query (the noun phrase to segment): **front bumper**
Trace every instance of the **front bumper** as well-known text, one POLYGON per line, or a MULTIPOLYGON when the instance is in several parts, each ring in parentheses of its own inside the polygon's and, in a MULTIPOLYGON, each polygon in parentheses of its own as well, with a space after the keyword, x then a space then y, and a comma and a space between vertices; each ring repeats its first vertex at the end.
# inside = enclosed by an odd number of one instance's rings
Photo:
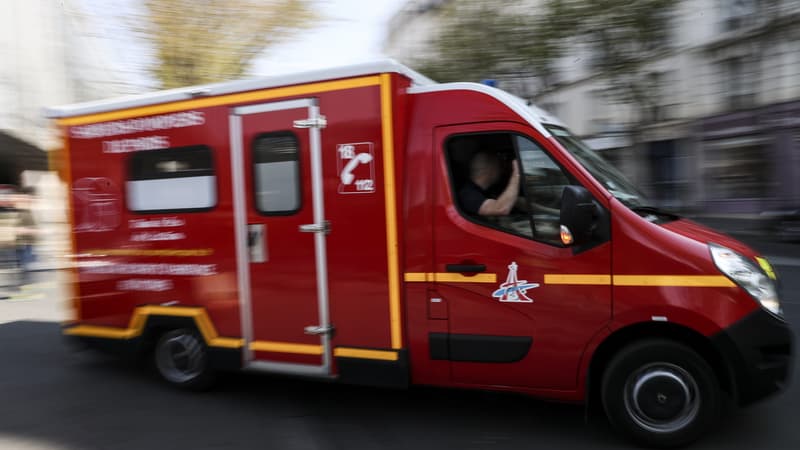
POLYGON ((712 341, 727 363, 733 379, 733 386, 739 405, 747 405, 786 388, 789 382, 793 368, 793 335, 787 323, 773 316, 761 308, 712 337, 712 341))

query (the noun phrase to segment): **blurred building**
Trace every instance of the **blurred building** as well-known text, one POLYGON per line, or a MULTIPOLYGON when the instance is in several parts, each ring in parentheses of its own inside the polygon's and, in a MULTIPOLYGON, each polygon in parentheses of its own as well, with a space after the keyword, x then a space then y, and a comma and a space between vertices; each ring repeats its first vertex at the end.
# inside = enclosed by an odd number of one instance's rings
MULTIPOLYGON (((649 86, 647 106, 616 103, 607 93, 608 85, 589 65, 593 56, 577 48, 561 62, 556 86, 545 92, 523 89, 538 84, 521 81, 498 86, 519 94, 531 94, 534 102, 556 114, 595 149, 603 152, 641 185, 648 187, 654 199, 664 206, 721 215, 753 216, 763 211, 800 206, 800 0, 684 0, 677 5, 668 49, 654 56, 647 66, 649 86)), ((415 61, 417 53, 426 51, 439 29, 439 1, 413 0, 394 18, 384 51, 402 61, 415 61)), ((533 9, 541 0, 529 0, 533 9)))
POLYGON ((28 170, 47 170, 47 151, 55 148, 59 143, 51 122, 43 116, 42 111, 45 106, 89 100, 120 94, 123 85, 115 73, 107 69, 109 65, 98 37, 94 36, 78 2, 74 0, 5 0, 0 18, 0 118, 0 184, 21 184, 21 172, 28 170))
POLYGON ((32 208, 41 232, 37 251, 41 262, 52 261, 48 256, 63 254, 66 240, 65 186, 55 173, 48 171, 48 152, 59 147, 57 131, 51 122, 43 116, 43 107, 89 100, 121 94, 128 88, 117 74, 109 70, 110 64, 98 33, 94 32, 79 0, 4 0, 0 22, 0 124, 0 185, 13 185, 26 188, 36 193, 32 208))

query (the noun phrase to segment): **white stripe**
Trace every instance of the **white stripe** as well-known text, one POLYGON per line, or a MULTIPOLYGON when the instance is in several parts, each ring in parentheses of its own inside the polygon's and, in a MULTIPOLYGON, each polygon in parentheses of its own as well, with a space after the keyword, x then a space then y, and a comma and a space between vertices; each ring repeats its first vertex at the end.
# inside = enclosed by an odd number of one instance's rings
POLYGON ((64 118, 180 101, 200 97, 209 97, 254 90, 259 90, 291 85, 297 85, 323 81, 386 73, 398 73, 407 77, 416 85, 434 84, 432 80, 393 60, 372 62, 274 77, 267 77, 167 90, 158 92, 107 100, 103 100, 55 107, 45 109, 45 116, 49 118, 64 118))
POLYGON ((267 112, 300 108, 312 107, 313 103, 312 99, 302 99, 298 100, 294 100, 277 102, 262 104, 234 108, 234 114, 240 115, 244 115, 267 112))

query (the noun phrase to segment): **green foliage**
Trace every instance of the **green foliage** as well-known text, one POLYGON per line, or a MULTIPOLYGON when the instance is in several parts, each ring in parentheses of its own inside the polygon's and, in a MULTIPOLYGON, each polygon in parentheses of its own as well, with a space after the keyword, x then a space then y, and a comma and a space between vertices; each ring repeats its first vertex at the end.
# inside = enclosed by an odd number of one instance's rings
POLYGON ((153 48, 155 55, 155 63, 150 70, 153 76, 160 81, 162 88, 168 88, 222 81, 242 76, 255 58, 267 48, 283 41, 299 29, 309 25, 317 18, 306 0, 144 0, 143 5, 144 15, 139 33, 153 48))
MULTIPOLYGON (((440 81, 475 81, 485 78, 501 78, 535 70, 539 73, 549 73, 549 66, 555 55, 556 48, 549 41, 546 24, 539 24, 535 16, 528 14, 515 14, 506 9, 498 8, 496 3, 477 0, 459 0, 451 2, 442 13, 442 29, 434 43, 435 57, 417 62, 419 70, 440 81)), ((515 0, 503 3, 518 8, 521 1, 515 0)))
POLYGON ((589 55, 588 64, 593 73, 609 80, 609 94, 624 102, 644 102, 648 80, 644 66, 655 55, 668 48, 671 15, 679 0, 512 0, 501 2, 470 0, 453 0, 443 14, 444 24, 434 44, 436 56, 417 65, 419 70, 440 81, 462 80, 476 81, 485 78, 532 78, 539 81, 539 93, 553 88, 553 79, 559 59, 565 56, 589 55))

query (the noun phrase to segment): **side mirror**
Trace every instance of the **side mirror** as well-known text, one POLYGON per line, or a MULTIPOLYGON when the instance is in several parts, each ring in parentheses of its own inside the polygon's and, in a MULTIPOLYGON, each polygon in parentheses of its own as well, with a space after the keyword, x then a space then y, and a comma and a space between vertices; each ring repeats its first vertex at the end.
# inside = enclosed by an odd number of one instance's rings
POLYGON ((590 241, 595 225, 595 205, 591 195, 583 186, 566 186, 562 193, 562 197, 560 213, 560 219, 561 239, 563 244, 568 245, 582 245, 590 241))

